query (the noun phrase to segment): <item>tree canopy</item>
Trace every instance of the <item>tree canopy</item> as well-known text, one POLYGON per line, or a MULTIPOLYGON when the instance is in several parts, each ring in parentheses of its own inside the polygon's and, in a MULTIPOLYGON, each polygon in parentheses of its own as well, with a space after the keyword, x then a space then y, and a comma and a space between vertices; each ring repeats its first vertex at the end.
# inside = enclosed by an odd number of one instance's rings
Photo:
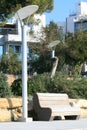
POLYGON ((75 33, 73 37, 73 33, 71 36, 67 36, 66 43, 67 47, 66 45, 66 53, 68 60, 68 62, 71 61, 69 62, 74 61, 74 64, 81 63, 85 61, 86 61, 87 57, 87 32, 81 31, 79 31, 75 33))
POLYGON ((40 43, 36 44, 30 44, 30 46, 32 53, 35 53, 39 55, 39 58, 37 59, 38 60, 32 61, 32 66, 33 70, 39 72, 37 73, 49 72, 51 71, 52 65, 51 52, 52 54, 52 48, 49 48, 48 45, 49 43, 57 40, 61 40, 61 34, 62 36, 61 31, 59 28, 57 24, 52 21, 43 29, 43 30, 45 34, 45 38, 42 42, 40 45, 40 43))
POLYGON ((58 68, 62 70, 64 65, 69 65, 70 72, 72 69, 72 71, 76 71, 75 70, 77 67, 79 72, 81 71, 81 67, 84 62, 86 62, 87 58, 87 32, 85 31, 79 31, 74 34, 72 34, 70 33, 66 34, 65 42, 63 44, 59 44, 56 49, 56 55, 60 56, 59 57, 59 67, 61 68, 58 68))
POLYGON ((10 19, 16 11, 21 8, 28 5, 38 5, 39 7, 38 11, 36 12, 38 13, 42 13, 46 11, 51 11, 53 8, 53 0, 11 0, 13 1, 9 0, 0 0, 0 19, 1 23, 2 21, 6 21, 9 17, 10 19))
POLYGON ((51 21, 50 21, 49 25, 45 26, 47 27, 45 28, 44 29, 46 36, 45 40, 47 40, 44 42, 49 43, 56 40, 61 40, 61 37, 62 33, 59 27, 55 22, 51 21))
POLYGON ((50 22, 47 26, 42 29, 43 30, 42 34, 43 32, 44 40, 43 38, 39 40, 41 40, 41 43, 34 44, 30 43, 29 44, 30 49, 31 47, 32 52, 36 53, 40 55, 42 54, 43 55, 51 50, 51 48, 48 48, 48 44, 51 42, 58 40, 62 41, 61 40, 61 37, 62 33, 60 29, 59 28, 59 27, 55 22, 51 21, 50 22))

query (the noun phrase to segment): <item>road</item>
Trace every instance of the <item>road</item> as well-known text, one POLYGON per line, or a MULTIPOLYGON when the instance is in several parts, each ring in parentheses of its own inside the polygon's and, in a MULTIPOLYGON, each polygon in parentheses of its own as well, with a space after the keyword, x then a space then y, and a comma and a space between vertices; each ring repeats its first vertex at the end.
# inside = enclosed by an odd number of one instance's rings
POLYGON ((66 120, 50 121, 38 121, 24 122, 6 122, 0 123, 0 130, 87 130, 87 118, 83 119, 75 120, 68 120, 64 121, 66 120))

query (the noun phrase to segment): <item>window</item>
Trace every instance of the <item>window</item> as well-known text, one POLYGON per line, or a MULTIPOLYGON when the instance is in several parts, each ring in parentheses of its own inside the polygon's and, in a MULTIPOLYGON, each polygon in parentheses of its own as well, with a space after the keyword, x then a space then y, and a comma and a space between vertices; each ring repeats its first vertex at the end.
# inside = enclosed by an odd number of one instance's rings
POLYGON ((0 56, 3 55, 3 46, 0 46, 0 56))
POLYGON ((21 52, 21 46, 15 45, 10 45, 10 46, 13 50, 14 52, 20 54, 21 52))

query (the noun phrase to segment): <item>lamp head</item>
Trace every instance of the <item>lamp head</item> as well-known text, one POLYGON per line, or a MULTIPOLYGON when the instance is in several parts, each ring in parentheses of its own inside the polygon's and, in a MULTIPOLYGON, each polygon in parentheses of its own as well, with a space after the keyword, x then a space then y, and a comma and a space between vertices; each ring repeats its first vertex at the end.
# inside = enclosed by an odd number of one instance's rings
POLYGON ((36 5, 28 5, 30 6, 26 6, 18 10, 15 14, 15 18, 18 19, 23 20, 31 15, 36 11, 38 10, 38 6, 36 5))
POLYGON ((59 44, 60 42, 61 41, 57 40, 55 41, 54 41, 50 43, 49 42, 48 48, 52 48, 59 44))

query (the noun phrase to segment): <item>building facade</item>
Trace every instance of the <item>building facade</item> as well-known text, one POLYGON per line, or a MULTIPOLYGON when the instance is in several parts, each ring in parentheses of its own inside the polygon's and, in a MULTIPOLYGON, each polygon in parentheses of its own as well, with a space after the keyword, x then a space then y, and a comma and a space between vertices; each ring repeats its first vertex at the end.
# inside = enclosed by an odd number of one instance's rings
POLYGON ((75 31, 80 30, 87 30, 87 2, 80 2, 76 4, 76 7, 75 12, 70 14, 66 19, 66 32, 74 33, 75 31))
MULTIPOLYGON (((86 31, 87 29, 87 2, 78 2, 77 4, 76 2, 75 11, 71 13, 69 13, 71 14, 67 17, 65 22, 58 22, 58 26, 59 26, 63 29, 62 32, 63 30, 63 35, 64 35, 69 32, 69 33, 73 33, 73 35, 76 31, 81 30, 82 30, 86 31)), ((86 72, 86 76, 87 74, 87 63, 86 61, 83 65, 83 71, 86 72)))
MULTIPOLYGON (((3 28, 1 25, 0 30, 0 55, 5 54, 7 54, 9 52, 9 48, 11 48, 15 51, 14 52, 18 53, 20 59, 21 59, 22 47, 22 30, 21 26, 20 21, 16 21, 14 17, 12 19, 8 21, 9 22, 5 24, 3 28)), ((43 36, 42 33, 42 28, 46 26, 46 19, 44 14, 42 15, 36 14, 35 13, 34 18, 36 22, 39 21, 38 24, 31 24, 27 25, 27 35, 26 33, 27 42, 30 42, 34 44, 34 43, 39 42, 40 42, 40 38, 43 36), (32 34, 29 32, 33 32, 32 34)), ((29 54, 29 50, 28 48, 28 52, 29 54)))

